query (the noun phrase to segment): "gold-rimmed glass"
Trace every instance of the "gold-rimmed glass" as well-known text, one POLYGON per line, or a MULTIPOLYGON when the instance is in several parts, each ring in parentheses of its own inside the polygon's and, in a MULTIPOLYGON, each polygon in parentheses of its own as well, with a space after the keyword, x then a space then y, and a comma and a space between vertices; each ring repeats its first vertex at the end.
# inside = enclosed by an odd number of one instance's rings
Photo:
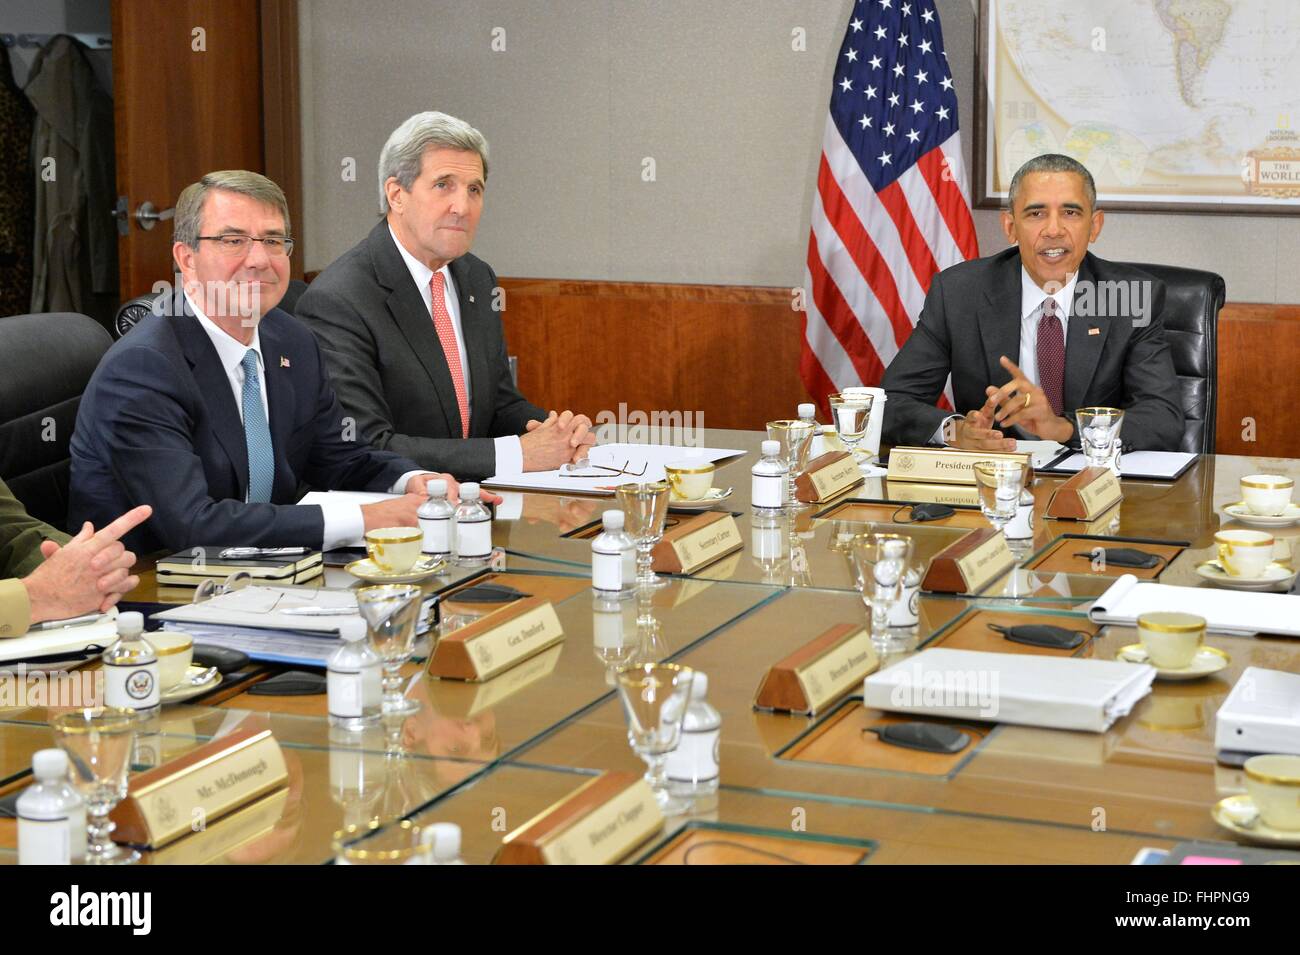
POLYGON ((68 755, 72 782, 86 801, 88 840, 86 858, 87 864, 130 864, 139 861, 140 853, 117 845, 110 839, 116 825, 109 820, 109 814, 128 791, 127 775, 137 723, 137 714, 133 710, 111 707, 88 707, 62 712, 53 716, 50 721, 57 743, 68 755))
POLYGON ((1016 516, 1028 473, 1027 464, 1016 461, 983 461, 972 464, 976 480, 982 513, 998 531, 1003 530, 1016 516))
POLYGON ((1088 407, 1075 410, 1076 425, 1086 465, 1090 467, 1106 467, 1119 475, 1121 444, 1120 435, 1125 412, 1121 409, 1106 407, 1088 407))
POLYGON ((694 670, 677 664, 643 663, 622 668, 617 673, 616 682, 627 720, 629 743, 647 765, 646 778, 664 815, 674 815, 685 811, 686 805, 670 795, 666 773, 666 757, 679 745, 683 721, 689 701, 694 670))
POLYGON ((780 446, 780 454, 788 469, 786 496, 786 509, 799 511, 812 505, 798 502, 795 496, 795 482, 798 475, 806 469, 813 436, 816 432, 816 425, 806 421, 785 419, 768 422, 766 426, 768 439, 777 441, 780 446))
POLYGON ((336 865, 411 865, 430 864, 433 843, 424 839, 423 828, 408 820, 386 824, 378 820, 372 820, 366 823, 347 826, 333 834, 332 848, 336 865))
POLYGON ((663 538, 669 500, 669 484, 662 482, 625 484, 618 487, 615 493, 620 506, 625 515, 625 529, 635 543, 637 551, 637 571, 636 582, 639 588, 655 588, 663 586, 666 582, 656 575, 651 568, 653 547, 663 538))
POLYGON ((851 550, 856 581, 861 596, 870 613, 872 642, 878 650, 890 649, 889 619, 905 588, 908 571, 912 564, 915 543, 904 535, 885 533, 866 533, 853 536, 851 550))
POLYGON ((846 393, 830 395, 828 399, 838 438, 841 442, 853 455, 855 459, 860 462, 866 457, 866 452, 860 450, 859 445, 865 438, 869 425, 874 396, 869 394, 846 393))
POLYGON ((385 715, 406 715, 418 711, 419 705, 403 695, 400 669, 412 656, 422 595, 421 587, 408 584, 364 586, 356 590, 359 611, 367 625, 367 638, 370 646, 381 658, 383 665, 383 691, 382 710, 385 715))

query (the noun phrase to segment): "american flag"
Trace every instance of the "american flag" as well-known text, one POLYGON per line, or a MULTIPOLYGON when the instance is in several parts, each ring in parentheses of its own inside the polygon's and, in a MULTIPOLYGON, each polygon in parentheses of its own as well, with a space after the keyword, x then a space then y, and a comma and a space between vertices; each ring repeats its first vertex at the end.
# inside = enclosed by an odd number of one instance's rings
MULTIPOLYGON (((933 0, 857 0, 838 58, 818 173, 806 262, 804 339, 800 367, 803 383, 825 414, 825 395, 853 385, 875 385, 914 327, 934 273, 978 254, 958 127, 957 100, 933 0)), ((951 395, 947 388, 944 401, 951 408, 951 395)))

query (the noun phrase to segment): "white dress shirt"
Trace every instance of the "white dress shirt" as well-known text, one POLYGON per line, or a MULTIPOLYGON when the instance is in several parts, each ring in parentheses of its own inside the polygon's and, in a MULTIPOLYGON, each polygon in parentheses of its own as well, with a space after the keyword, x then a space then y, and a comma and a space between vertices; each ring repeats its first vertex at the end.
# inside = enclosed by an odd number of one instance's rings
MULTIPOLYGON (((1037 342, 1040 306, 1049 297, 1047 292, 1038 286, 1022 264, 1021 271, 1021 321, 1020 352, 1018 364, 1026 379, 1035 384, 1040 384, 1037 372, 1037 342)), ((1067 339, 1069 315, 1077 278, 1076 272, 1065 286, 1050 296, 1056 301, 1058 316, 1062 325, 1063 341, 1067 339)), ((946 445, 943 433, 949 422, 965 415, 957 414, 944 419, 931 439, 931 444, 946 445)))
MULTIPOLYGON (((471 401, 473 384, 469 371, 469 366, 459 307, 459 302, 455 284, 447 264, 438 270, 444 277, 444 301, 454 329, 466 390, 467 402, 471 401)), ((408 252, 389 225, 389 232, 408 269, 432 321, 432 294, 431 283, 434 272, 408 252)), ((494 437, 495 463, 495 474, 514 474, 523 472, 523 452, 520 436, 509 436, 494 437)))
MULTIPOLYGON (((269 424, 270 416, 266 385, 265 364, 260 348, 259 332, 255 328, 250 345, 244 345, 205 316, 186 291, 185 296, 190 308, 214 346, 232 389, 235 405, 243 422, 243 388, 245 377, 242 362, 249 347, 256 351, 259 369, 259 384, 264 413, 269 424)), ((342 502, 330 502, 321 505, 324 527, 322 549, 329 550, 364 536, 364 518, 360 505, 342 502)), ((425 472, 418 469, 402 475, 388 492, 402 493, 411 476, 425 472)))

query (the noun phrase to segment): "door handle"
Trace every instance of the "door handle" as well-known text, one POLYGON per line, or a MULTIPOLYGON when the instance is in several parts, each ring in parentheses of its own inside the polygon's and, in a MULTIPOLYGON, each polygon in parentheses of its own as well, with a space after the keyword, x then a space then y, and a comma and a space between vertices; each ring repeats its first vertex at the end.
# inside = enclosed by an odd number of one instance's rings
POLYGON ((147 231, 153 229, 158 222, 172 219, 175 212, 174 208, 159 210, 149 201, 144 201, 137 209, 134 216, 141 228, 147 231))

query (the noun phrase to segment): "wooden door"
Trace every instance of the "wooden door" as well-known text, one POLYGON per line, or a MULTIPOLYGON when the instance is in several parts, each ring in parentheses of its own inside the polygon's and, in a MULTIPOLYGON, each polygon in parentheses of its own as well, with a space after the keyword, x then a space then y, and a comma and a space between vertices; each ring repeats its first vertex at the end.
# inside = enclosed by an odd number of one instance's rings
POLYGON ((119 247, 120 293, 122 301, 150 291, 156 281, 172 281, 172 221, 165 219, 146 230, 137 215, 146 201, 160 212, 172 208, 180 191, 208 171, 227 169, 264 170, 261 34, 261 0, 113 0, 112 12, 116 171, 119 206, 119 247))

